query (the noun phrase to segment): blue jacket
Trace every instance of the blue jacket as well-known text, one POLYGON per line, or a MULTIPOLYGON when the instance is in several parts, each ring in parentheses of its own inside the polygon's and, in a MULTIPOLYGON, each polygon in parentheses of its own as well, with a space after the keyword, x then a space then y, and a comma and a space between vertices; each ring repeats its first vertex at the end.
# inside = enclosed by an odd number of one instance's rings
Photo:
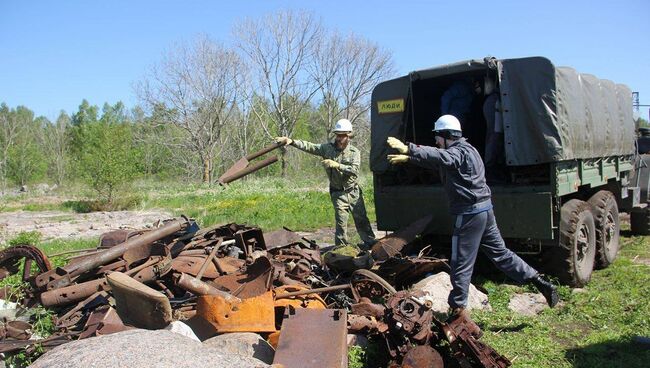
POLYGON ((443 180, 448 199, 450 212, 455 215, 466 214, 474 214, 492 209, 491 192, 486 183, 484 164, 477 150, 463 138, 452 143, 447 149, 440 149, 433 147, 416 145, 409 142, 409 162, 427 168, 436 169, 440 168, 443 174, 443 180))
POLYGON ((449 114, 454 116, 462 122, 466 114, 469 113, 474 96, 472 87, 468 82, 462 81, 456 81, 445 91, 441 97, 441 115, 449 114))

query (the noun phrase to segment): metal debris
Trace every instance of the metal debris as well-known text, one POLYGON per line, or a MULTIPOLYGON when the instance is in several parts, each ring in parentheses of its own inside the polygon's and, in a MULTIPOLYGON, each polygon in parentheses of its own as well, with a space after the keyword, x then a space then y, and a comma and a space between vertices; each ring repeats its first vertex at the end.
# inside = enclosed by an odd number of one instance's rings
MULTIPOLYGON (((382 365, 393 367, 443 367, 452 360, 454 365, 499 368, 509 366, 509 361, 479 340, 478 328, 466 315, 448 324, 436 319, 431 310, 431 301, 424 293, 404 291, 431 273, 449 269, 446 260, 422 256, 412 244, 430 220, 425 218, 398 232, 379 240, 372 251, 361 254, 363 269, 341 274, 323 262, 319 245, 287 229, 266 233, 256 227, 232 223, 201 228, 191 219, 180 217, 156 223, 148 229, 112 231, 101 236, 97 249, 85 250, 62 267, 52 268, 48 258, 37 247, 17 246, 0 251, 0 279, 16 273, 30 286, 17 302, 25 308, 39 304, 55 313, 55 334, 45 339, 31 340, 31 324, 20 321, 0 320, 0 353, 34 352, 37 344, 43 351, 72 340, 113 333, 134 327, 164 328, 172 321, 183 320, 202 341, 216 334, 235 332, 260 332, 277 350, 274 362, 289 367, 325 366, 332 367, 347 367, 346 333, 361 333, 383 341, 389 359, 382 365)), ((249 161, 278 147, 274 145, 241 160, 219 180, 226 183, 244 175, 260 165, 247 167, 249 161)), ((4 289, 3 296, 12 296, 4 289)))
POLYGON ((348 364, 347 353, 347 314, 345 310, 337 309, 298 309, 288 306, 285 311, 280 337, 273 363, 287 368, 314 367, 346 368, 348 364))
POLYGON ((281 144, 274 143, 257 152, 248 155, 240 159, 221 176, 218 178, 218 182, 222 185, 227 184, 259 170, 278 161, 278 156, 271 156, 263 160, 251 165, 249 161, 251 161, 282 146, 281 144))

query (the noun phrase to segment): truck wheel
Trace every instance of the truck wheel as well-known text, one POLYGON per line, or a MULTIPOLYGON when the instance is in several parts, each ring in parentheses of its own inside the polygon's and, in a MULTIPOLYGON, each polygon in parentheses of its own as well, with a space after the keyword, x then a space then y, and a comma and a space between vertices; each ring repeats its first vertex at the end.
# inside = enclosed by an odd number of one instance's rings
POLYGON ((592 206, 592 212, 594 216, 596 233, 596 268, 605 268, 611 264, 615 259, 619 249, 620 231, 620 225, 618 207, 614 195, 608 191, 599 191, 589 199, 588 203, 592 206))
POLYGON ((641 207, 639 208, 633 208, 630 214, 630 218, 631 232, 635 235, 650 235, 650 209, 647 207, 641 207))
POLYGON ((560 232, 559 245, 551 248, 545 253, 545 263, 550 269, 551 273, 558 277, 561 282, 573 287, 583 287, 590 279, 595 260, 596 246, 596 232, 594 220, 590 204, 581 200, 573 199, 563 205, 561 209, 560 232))

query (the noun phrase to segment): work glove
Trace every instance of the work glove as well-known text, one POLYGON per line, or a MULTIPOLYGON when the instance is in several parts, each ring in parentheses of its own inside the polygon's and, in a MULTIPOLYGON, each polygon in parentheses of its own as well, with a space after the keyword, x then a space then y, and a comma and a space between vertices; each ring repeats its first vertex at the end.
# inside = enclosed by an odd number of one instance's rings
POLYGON ((390 163, 394 165, 396 164, 400 164, 408 162, 409 158, 409 156, 408 155, 396 154, 391 154, 387 156, 390 163))
POLYGON ((401 154, 407 154, 408 152, 408 146, 406 145, 396 138, 392 137, 388 137, 387 142, 387 143, 391 148, 395 149, 401 154))
POLYGON ((337 162, 333 160, 329 159, 326 159, 321 162, 326 168, 337 169, 341 168, 340 167, 340 164, 337 162))
POLYGON ((275 141, 277 144, 281 144, 285 146, 293 143, 293 141, 291 138, 287 137, 277 137, 276 136, 275 141))

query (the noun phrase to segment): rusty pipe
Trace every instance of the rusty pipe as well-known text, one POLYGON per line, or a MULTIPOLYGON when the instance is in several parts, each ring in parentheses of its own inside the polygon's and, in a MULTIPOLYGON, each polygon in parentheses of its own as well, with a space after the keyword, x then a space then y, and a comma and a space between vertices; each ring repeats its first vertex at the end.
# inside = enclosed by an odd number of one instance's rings
POLYGON ((102 278, 90 281, 45 292, 40 295, 41 304, 45 307, 50 307, 59 306, 76 302, 83 300, 99 291, 103 291, 110 290, 110 287, 103 276, 102 278))
POLYGON ((220 296, 230 303, 240 303, 241 299, 218 289, 213 286, 184 273, 181 273, 176 279, 176 285, 187 291, 188 291, 196 295, 213 295, 220 296))
POLYGON ((56 280, 60 281, 53 287, 68 286, 71 282, 71 278, 76 276, 112 261, 118 258, 131 249, 155 242, 179 231, 181 231, 189 227, 189 220, 183 216, 172 221, 170 221, 160 228, 131 238, 122 243, 108 249, 96 255, 90 256, 84 260, 67 265, 39 275, 34 282, 38 288, 46 286, 50 289, 49 283, 56 280))
POLYGON ((196 280, 201 280, 203 275, 207 269, 208 265, 213 261, 216 268, 221 276, 224 272, 219 262, 215 257, 217 252, 222 246, 231 245, 236 243, 234 239, 223 241, 223 238, 219 238, 201 267, 199 271, 196 276, 196 280))
MULTIPOLYGON (((50 307, 64 305, 83 300, 95 293, 99 291, 108 291, 111 289, 104 276, 103 277, 98 279, 89 281, 82 283, 47 291, 41 294, 40 299, 44 307, 50 307)), ((156 257, 135 268, 128 271, 124 274, 131 276, 148 267, 152 267, 160 261, 160 257, 156 257)), ((153 281, 154 277, 150 277, 145 279, 140 279, 137 281, 144 282, 153 281)), ((148 274, 153 275, 153 272, 148 274)))
POLYGON ((258 157, 259 157, 278 148, 283 147, 283 145, 278 143, 274 143, 272 144, 267 146, 259 151, 250 154, 244 157, 247 161, 251 161, 258 157))
POLYGON ((221 182, 223 184, 227 184, 259 170, 274 163, 278 160, 278 156, 272 156, 268 158, 251 165, 229 176, 222 179, 221 182))

